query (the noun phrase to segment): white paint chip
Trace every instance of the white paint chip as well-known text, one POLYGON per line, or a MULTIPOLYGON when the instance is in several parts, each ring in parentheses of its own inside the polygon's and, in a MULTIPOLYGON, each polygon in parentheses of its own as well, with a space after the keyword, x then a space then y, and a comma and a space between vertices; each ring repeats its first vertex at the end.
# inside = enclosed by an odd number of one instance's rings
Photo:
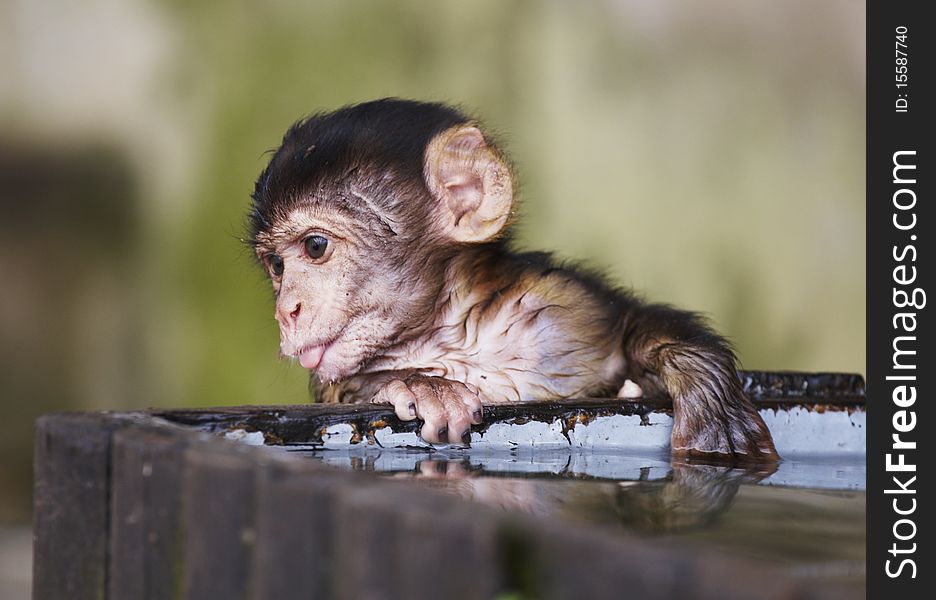
POLYGON ((225 439, 243 443, 248 445, 257 446, 264 445, 264 438, 263 433, 258 431, 252 432, 248 432, 242 429, 237 429, 224 434, 225 439))

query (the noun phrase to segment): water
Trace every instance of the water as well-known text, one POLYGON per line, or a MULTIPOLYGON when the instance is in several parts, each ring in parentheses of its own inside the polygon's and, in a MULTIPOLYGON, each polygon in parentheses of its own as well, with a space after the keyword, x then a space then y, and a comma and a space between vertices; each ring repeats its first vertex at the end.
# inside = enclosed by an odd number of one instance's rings
POLYGON ((746 470, 706 464, 672 463, 667 453, 635 454, 565 450, 479 452, 466 449, 368 448, 364 450, 319 450, 298 452, 342 469, 376 472, 506 510, 519 511, 543 517, 592 524, 630 535, 667 539, 707 551, 713 550, 779 567, 794 576, 856 582, 864 581, 865 521, 864 462, 860 456, 798 457, 786 460, 774 469, 746 470))

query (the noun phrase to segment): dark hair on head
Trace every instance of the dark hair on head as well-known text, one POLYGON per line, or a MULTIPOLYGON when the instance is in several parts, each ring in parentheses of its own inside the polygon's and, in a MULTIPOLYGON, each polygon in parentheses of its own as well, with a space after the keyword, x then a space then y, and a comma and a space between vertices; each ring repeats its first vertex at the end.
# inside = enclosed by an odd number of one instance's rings
POLYGON ((360 165, 369 165, 379 168, 392 167, 398 175, 406 179, 422 179, 423 155, 426 147, 434 136, 451 127, 469 122, 469 118, 454 108, 441 104, 391 98, 387 98, 343 107, 335 111, 318 113, 297 122, 289 128, 281 144, 256 182, 249 214, 249 234, 252 239, 260 232, 272 226, 278 216, 287 213, 302 195, 314 189, 320 182, 339 179, 360 165))

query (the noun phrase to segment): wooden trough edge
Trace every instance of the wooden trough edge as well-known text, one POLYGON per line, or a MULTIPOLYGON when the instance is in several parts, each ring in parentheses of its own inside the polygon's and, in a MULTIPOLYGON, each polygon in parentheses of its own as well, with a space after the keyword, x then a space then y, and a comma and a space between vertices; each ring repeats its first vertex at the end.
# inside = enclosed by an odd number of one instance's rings
POLYGON ((708 552, 700 554, 670 542, 612 534, 596 526, 561 522, 493 509, 435 491, 368 474, 337 471, 302 458, 233 442, 140 413, 65 413, 42 416, 36 427, 33 599, 68 598, 340 598, 490 598, 502 596, 528 598, 618 598, 624 589, 634 597, 673 598, 839 598, 857 592, 855 585, 791 577, 789 572, 708 552))

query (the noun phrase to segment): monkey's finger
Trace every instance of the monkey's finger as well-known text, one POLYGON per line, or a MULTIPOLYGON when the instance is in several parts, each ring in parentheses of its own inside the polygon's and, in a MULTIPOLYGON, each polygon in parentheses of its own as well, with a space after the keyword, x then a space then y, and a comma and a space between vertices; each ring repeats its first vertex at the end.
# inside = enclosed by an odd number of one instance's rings
POLYGON ((457 385, 444 390, 443 397, 448 425, 448 441, 452 444, 470 444, 470 438, 473 406, 470 402, 470 397, 474 395, 465 386, 457 385))
POLYGON ((443 419, 434 419, 430 420, 426 420, 420 432, 420 435, 424 441, 433 444, 441 444, 448 443, 448 423, 443 419))
POLYGON ((467 397, 463 397, 462 401, 465 404, 470 415, 471 424, 481 424, 483 420, 483 406, 477 394, 471 393, 467 397))
POLYGON ((463 384, 456 382, 458 384, 453 391, 455 392, 457 399, 464 408, 469 417, 471 424, 481 424, 483 417, 483 405, 477 393, 463 384))
POLYGON ((469 416, 462 410, 452 414, 450 413, 448 419, 448 441, 452 444, 466 445, 470 443, 471 424, 469 416))
POLYGON ((442 401, 432 395, 427 394, 425 395, 421 394, 417 404, 419 416, 424 422, 420 434, 423 439, 430 443, 447 443, 448 439, 448 421, 446 411, 442 401))
POLYGON ((402 380, 393 380, 383 387, 381 390, 384 400, 393 404, 397 417, 403 421, 409 421, 417 418, 418 414, 418 405, 416 396, 413 393, 402 380))

